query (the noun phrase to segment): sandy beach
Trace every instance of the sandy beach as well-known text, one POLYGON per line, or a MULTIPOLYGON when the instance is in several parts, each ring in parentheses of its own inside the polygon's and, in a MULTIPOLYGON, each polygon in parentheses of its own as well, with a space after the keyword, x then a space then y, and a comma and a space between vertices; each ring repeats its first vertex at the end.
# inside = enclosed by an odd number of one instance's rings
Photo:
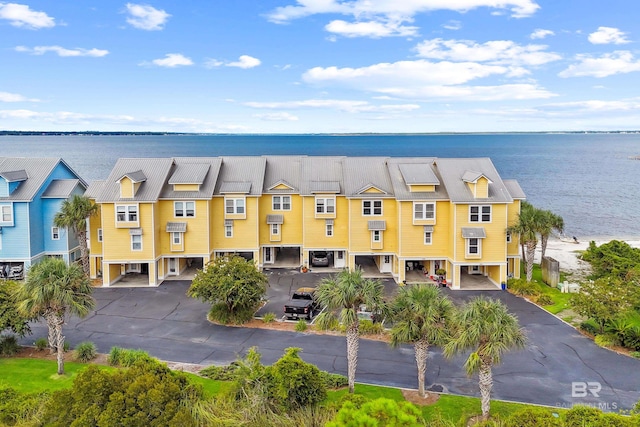
MULTIPOLYGON (((578 259, 579 252, 587 249, 591 240, 595 241, 598 246, 602 244, 610 242, 612 240, 617 240, 624 241, 633 247, 640 248, 640 237, 626 238, 608 237, 599 237, 595 238, 583 237, 578 237, 578 244, 568 239, 551 238, 549 239, 546 252, 546 256, 553 258, 559 262, 561 271, 582 275, 591 267, 588 263, 578 259)), ((540 263, 541 249, 539 242, 535 256, 535 263, 540 263)))

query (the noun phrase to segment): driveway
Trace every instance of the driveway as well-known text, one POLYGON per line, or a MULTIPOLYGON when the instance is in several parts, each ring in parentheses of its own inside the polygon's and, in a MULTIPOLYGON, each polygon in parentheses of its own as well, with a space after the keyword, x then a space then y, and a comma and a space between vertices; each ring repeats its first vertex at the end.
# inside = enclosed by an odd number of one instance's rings
MULTIPOLYGON (((209 306, 185 296, 188 281, 175 281, 156 288, 97 288, 94 292, 97 308, 84 319, 71 319, 63 331, 72 347, 85 339, 94 342, 100 352, 108 352, 112 346, 143 349, 163 360, 201 364, 226 364, 245 354, 250 347, 257 346, 265 364, 271 364, 281 357, 285 348, 294 346, 302 348, 301 357, 323 370, 346 374, 346 346, 344 337, 212 325, 205 319, 209 306)), ((640 398, 640 361, 619 355, 596 346, 569 326, 535 306, 506 292, 495 291, 488 294, 505 302, 527 330, 529 344, 525 350, 506 354, 501 365, 494 369, 494 398, 565 407, 575 404, 591 404, 606 410, 630 409, 640 398)), ((412 347, 392 349, 382 342, 360 340, 357 382, 417 389, 416 368, 412 347)), ((477 379, 468 379, 463 370, 464 356, 445 361, 438 348, 433 348, 428 366, 427 381, 432 390, 472 396, 478 396, 477 379)), ((483 292, 446 290, 455 301, 460 302, 483 292)), ((23 344, 31 344, 37 337, 46 337, 46 326, 33 324, 33 335, 24 339, 23 344)))

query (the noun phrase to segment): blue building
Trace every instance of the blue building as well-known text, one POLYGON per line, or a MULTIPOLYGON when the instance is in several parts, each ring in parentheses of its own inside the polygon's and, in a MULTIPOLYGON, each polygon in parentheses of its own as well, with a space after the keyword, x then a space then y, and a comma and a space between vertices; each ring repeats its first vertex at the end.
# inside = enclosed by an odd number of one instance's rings
POLYGON ((60 158, 8 158, 0 157, 0 278, 21 278, 28 267, 46 256, 60 257, 68 263, 79 259, 79 244, 73 232, 53 226, 53 219, 63 201, 76 194, 83 194, 87 184, 60 158))

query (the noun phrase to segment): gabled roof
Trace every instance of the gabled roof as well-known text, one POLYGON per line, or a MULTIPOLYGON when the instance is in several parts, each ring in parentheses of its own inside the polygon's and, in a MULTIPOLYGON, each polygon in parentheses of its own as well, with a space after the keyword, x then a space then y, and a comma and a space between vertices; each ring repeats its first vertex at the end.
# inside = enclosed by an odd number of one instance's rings
POLYGON ((174 163, 174 160, 170 158, 120 158, 116 163, 109 176, 104 182, 102 189, 96 199, 98 203, 105 202, 133 201, 142 202, 154 202, 158 200, 162 189, 168 178, 170 170, 174 163), (133 198, 120 198, 120 186, 119 182, 125 175, 132 179, 134 178, 139 179, 143 174, 146 179, 140 186, 133 198), (131 171, 135 172, 133 178, 129 176, 132 172, 131 171))
POLYGON ((343 160, 346 158, 342 156, 311 156, 302 158, 302 163, 300 191, 300 195, 312 195, 322 192, 336 194, 344 194, 344 188, 341 184, 343 181, 343 160))
POLYGON ((4 178, 7 182, 15 182, 27 180, 28 176, 25 170, 21 168, 21 170, 14 171, 0 172, 0 177, 4 178))
POLYGON ((147 180, 146 176, 142 170, 136 170, 138 171, 124 173, 122 177, 118 180, 118 182, 122 180, 122 179, 126 177, 130 179, 131 181, 135 183, 139 183, 143 182, 147 180))
POLYGON ((97 181, 92 181, 89 185, 84 194, 87 197, 91 199, 96 199, 102 190, 105 183, 105 180, 95 180, 97 181))
POLYGON ((178 157, 173 159, 174 163, 169 173, 170 177, 163 187, 159 197, 162 199, 208 199, 213 196, 221 165, 222 159, 218 157, 178 157), (173 184, 200 184, 198 190, 192 191, 174 191, 173 184), (200 182, 188 182, 190 181, 202 181, 200 182))
POLYGON ((372 183, 367 183, 355 192, 355 194, 361 194, 359 195, 366 194, 377 194, 386 195, 387 193, 386 191, 378 187, 372 183), (369 191, 369 190, 373 190, 374 191, 369 191))
POLYGON ((437 170, 442 178, 442 182, 446 189, 452 203, 475 203, 479 202, 500 203, 511 203, 513 199, 504 183, 500 177, 490 158, 438 158, 436 161, 437 170), (489 181, 487 198, 475 198, 466 183, 463 177, 467 171, 474 171, 486 177, 489 181))
POLYGON ((512 198, 522 200, 526 199, 526 196, 524 192, 517 181, 512 179, 504 179, 503 182, 512 198))
POLYGON ((222 158, 222 163, 216 187, 215 194, 219 194, 236 192, 245 193, 252 196, 258 196, 262 194, 266 165, 266 157, 260 157, 226 156, 222 158))
POLYGON ((435 167, 434 163, 437 159, 426 157, 418 157, 414 158, 388 158, 387 165, 396 200, 444 200, 448 199, 448 195, 437 168, 435 167), (407 181, 408 177, 415 185, 421 185, 416 182, 433 180, 433 182, 437 181, 434 192, 411 192, 407 181))
POLYGON ((6 157, 0 159, 0 171, 5 171, 4 174, 9 176, 11 182, 22 181, 16 189, 7 197, 0 197, 0 201, 17 201, 30 202, 42 188, 44 184, 57 166, 61 164, 73 174, 79 181, 82 185, 86 187, 86 183, 79 176, 65 161, 59 158, 12 158, 6 157), (22 180, 26 173, 26 179, 22 180))
POLYGON ((491 184, 491 180, 482 173, 480 172, 472 171, 468 170, 464 172, 462 176, 462 180, 468 183, 476 183, 481 177, 485 177, 491 184))
POLYGON ((70 197, 73 192, 82 182, 78 179, 59 179, 57 180, 52 180, 51 182, 42 195, 43 198, 59 198, 66 199, 70 197))
POLYGON ((303 156, 264 156, 266 159, 266 164, 263 193, 295 193, 299 192, 301 178, 302 162, 303 156), (274 188, 280 185, 285 185, 290 189, 280 189, 274 188))
POLYGON ((381 157, 346 157, 343 162, 343 166, 345 193, 348 197, 388 197, 393 196, 393 187, 391 183, 387 166, 387 158, 381 157), (373 187, 383 192, 378 194, 362 194, 362 191, 373 187))

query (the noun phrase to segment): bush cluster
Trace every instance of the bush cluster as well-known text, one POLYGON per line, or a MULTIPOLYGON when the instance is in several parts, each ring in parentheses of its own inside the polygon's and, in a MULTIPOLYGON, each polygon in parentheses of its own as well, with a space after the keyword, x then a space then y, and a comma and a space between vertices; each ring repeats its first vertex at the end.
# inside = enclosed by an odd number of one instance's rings
POLYGON ((108 356, 108 363, 113 366, 129 367, 139 362, 157 362, 157 360, 144 351, 139 349, 124 349, 116 346, 112 347, 108 356))
POLYGON ((517 279, 513 278, 508 280, 507 289, 516 295, 523 296, 538 296, 540 293, 535 283, 529 282, 523 278, 517 279))
POLYGON ((86 363, 96 358, 97 354, 97 350, 96 346, 93 342, 85 341, 77 345, 75 349, 75 356, 78 361, 86 363))
POLYGON ((5 356, 11 356, 15 354, 19 351, 20 347, 18 343, 17 339, 15 335, 0 335, 0 355, 5 356))
POLYGON ((41 337, 37 339, 36 339, 34 343, 36 349, 41 351, 46 349, 48 346, 48 340, 45 338, 41 337))

